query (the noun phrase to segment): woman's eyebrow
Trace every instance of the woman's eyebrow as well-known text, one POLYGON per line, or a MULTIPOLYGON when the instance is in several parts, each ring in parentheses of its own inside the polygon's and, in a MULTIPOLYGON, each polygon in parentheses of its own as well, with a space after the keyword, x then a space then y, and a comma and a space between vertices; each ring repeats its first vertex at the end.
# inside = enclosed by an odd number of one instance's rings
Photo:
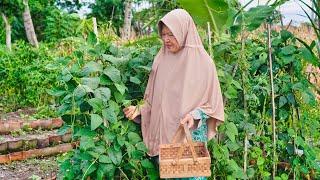
POLYGON ((173 35, 173 33, 172 32, 168 32, 166 33, 160 33, 162 34, 166 34, 173 35))

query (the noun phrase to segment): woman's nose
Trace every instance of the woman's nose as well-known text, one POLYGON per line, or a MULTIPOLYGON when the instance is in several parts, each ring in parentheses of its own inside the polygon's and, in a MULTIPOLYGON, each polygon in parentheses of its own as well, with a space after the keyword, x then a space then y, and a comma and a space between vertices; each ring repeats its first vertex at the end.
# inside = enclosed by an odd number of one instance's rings
POLYGON ((162 35, 162 37, 161 37, 164 42, 168 42, 170 40, 168 35, 162 35))
POLYGON ((162 39, 164 39, 164 43, 165 41, 166 43, 170 41, 170 40, 167 36, 162 39))

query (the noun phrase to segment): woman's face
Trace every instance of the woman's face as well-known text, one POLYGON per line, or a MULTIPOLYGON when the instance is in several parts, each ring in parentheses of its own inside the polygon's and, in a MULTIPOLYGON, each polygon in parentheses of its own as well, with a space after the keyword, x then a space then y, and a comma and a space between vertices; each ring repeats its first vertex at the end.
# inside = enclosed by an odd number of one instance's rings
POLYGON ((165 48, 166 48, 170 51, 169 52, 175 53, 179 51, 180 50, 180 46, 178 42, 171 31, 170 30, 166 25, 163 25, 161 32, 161 38, 164 44, 165 48))

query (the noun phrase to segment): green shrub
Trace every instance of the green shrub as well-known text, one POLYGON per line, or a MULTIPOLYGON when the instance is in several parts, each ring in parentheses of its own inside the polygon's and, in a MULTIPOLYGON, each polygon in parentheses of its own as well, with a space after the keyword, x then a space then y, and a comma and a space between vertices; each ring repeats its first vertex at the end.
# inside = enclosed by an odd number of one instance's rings
POLYGON ((122 108, 127 105, 137 103, 143 96, 144 91, 154 55, 158 52, 159 46, 135 48, 133 47, 119 48, 109 43, 100 42, 98 45, 92 32, 88 38, 88 42, 75 51, 69 56, 59 58, 55 63, 50 66, 61 70, 58 80, 60 85, 49 91, 50 94, 58 97, 60 101, 57 111, 62 117, 67 124, 67 126, 72 128, 75 140, 80 141, 80 147, 68 153, 60 158, 60 176, 64 179, 81 179, 89 177, 93 179, 105 179, 120 178, 141 179, 147 176, 151 179, 158 179, 158 171, 149 159, 146 154, 147 149, 142 141, 140 127, 134 123, 127 120, 122 113, 122 108))
POLYGON ((54 99, 46 93, 46 89, 50 88, 57 82, 55 81, 57 73, 48 71, 45 66, 53 60, 52 54, 50 56, 49 48, 43 43, 38 50, 34 48, 22 41, 19 41, 14 44, 12 52, 8 52, 5 48, 0 49, 0 77, 1 75, 0 83, 1 105, 5 111, 13 111, 19 108, 29 106, 35 107, 48 104, 54 99))

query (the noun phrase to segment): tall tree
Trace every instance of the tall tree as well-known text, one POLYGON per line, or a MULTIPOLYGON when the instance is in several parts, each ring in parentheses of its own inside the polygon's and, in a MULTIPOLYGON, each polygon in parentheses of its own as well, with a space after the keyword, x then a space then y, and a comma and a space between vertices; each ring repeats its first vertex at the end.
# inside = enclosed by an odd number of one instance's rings
POLYGON ((34 28, 33 22, 32 19, 28 2, 28 0, 23 0, 24 7, 23 18, 25 30, 27 37, 28 41, 34 46, 38 48, 38 42, 34 28))
POLYGON ((62 9, 67 11, 69 13, 76 13, 81 7, 85 6, 91 3, 81 0, 83 1, 79 0, 53 0, 57 6, 58 7, 62 9))
POLYGON ((19 16, 19 12, 22 6, 23 5, 16 0, 2 0, 0 3, 0 13, 5 26, 6 36, 6 45, 9 50, 11 50, 11 39, 12 34, 11 21, 12 20, 14 16, 19 16))
POLYGON ((132 0, 126 0, 125 3, 124 20, 124 24, 122 34, 122 39, 127 40, 130 38, 131 33, 131 29, 132 13, 132 0))
POLYGON ((124 4, 125 0, 96 0, 95 3, 90 4, 89 6, 92 10, 92 12, 88 15, 91 17, 96 17, 98 22, 101 21, 109 21, 111 22, 115 32, 120 36, 121 35, 120 30, 123 26, 124 22, 124 8, 125 10, 124 4))
POLYGON ((138 0, 140 1, 135 0, 136 4, 142 8, 133 9, 134 16, 132 21, 135 32, 140 35, 147 34, 149 34, 154 31, 157 31, 157 24, 158 20, 170 11, 179 7, 176 1, 168 0, 161 0, 143 1, 138 0))
POLYGON ((1 14, 3 20, 5 24, 6 36, 6 45, 10 52, 11 50, 11 26, 9 22, 8 18, 2 11, 1 14))

